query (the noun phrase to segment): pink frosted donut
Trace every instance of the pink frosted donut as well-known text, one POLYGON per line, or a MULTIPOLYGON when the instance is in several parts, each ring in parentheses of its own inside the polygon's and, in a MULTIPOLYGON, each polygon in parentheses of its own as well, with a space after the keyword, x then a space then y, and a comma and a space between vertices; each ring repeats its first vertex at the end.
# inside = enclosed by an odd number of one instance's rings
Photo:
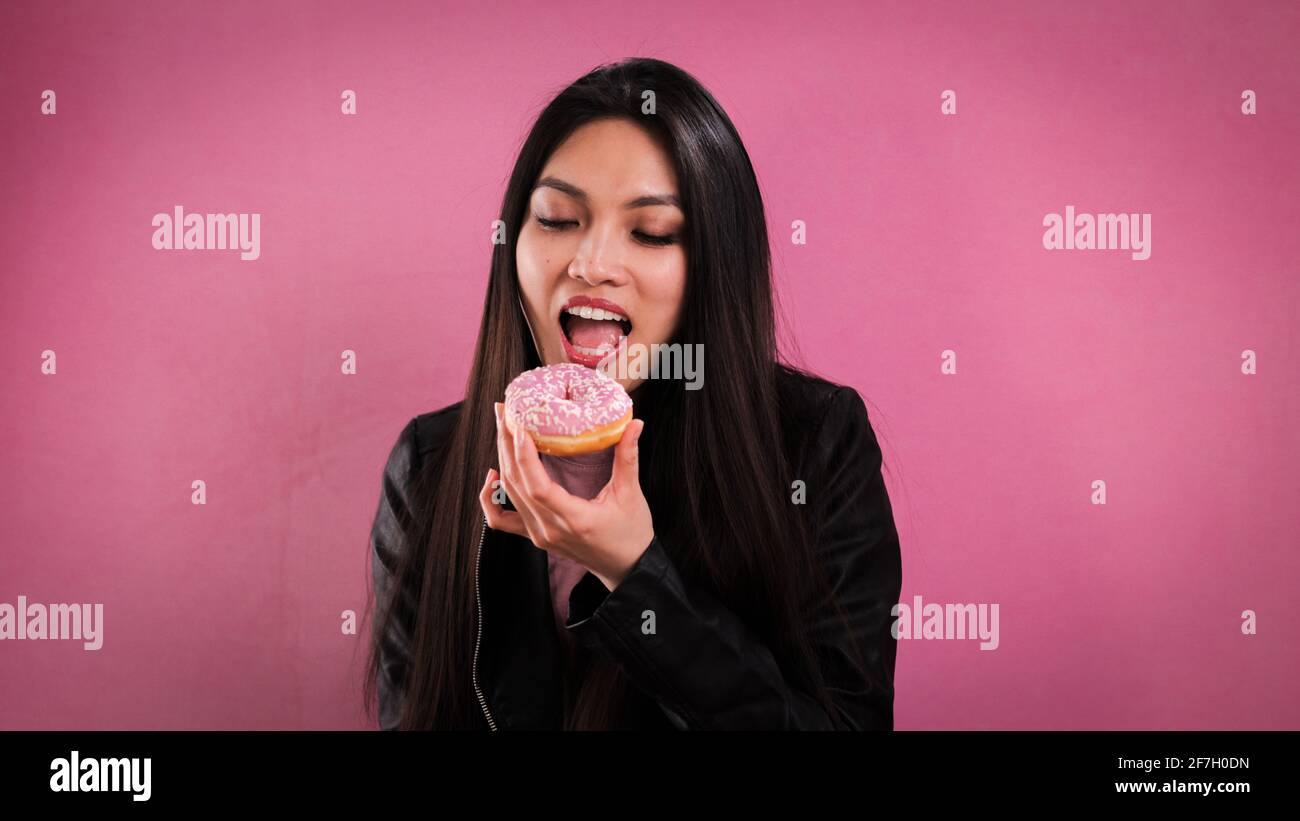
POLYGON ((517 426, 521 426, 533 436, 539 452, 555 455, 576 455, 605 449, 617 443, 632 417, 633 402, 621 384, 606 373, 574 363, 563 363, 531 369, 517 376, 508 386, 505 393, 505 421, 512 437, 517 426))

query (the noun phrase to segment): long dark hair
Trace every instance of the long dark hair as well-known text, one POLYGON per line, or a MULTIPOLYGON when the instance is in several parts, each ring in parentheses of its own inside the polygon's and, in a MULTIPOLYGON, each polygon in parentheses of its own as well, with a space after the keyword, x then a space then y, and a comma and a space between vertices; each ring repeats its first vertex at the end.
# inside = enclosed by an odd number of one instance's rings
MULTIPOLYGON (((640 443, 641 482, 660 538, 683 577, 710 590, 767 642, 787 678, 832 710, 802 618, 808 603, 830 595, 812 557, 807 506, 791 504, 792 467, 779 444, 790 399, 779 394, 778 369, 794 367, 778 361, 769 245, 762 197, 750 159, 734 126, 714 97, 689 74, 669 63, 647 58, 600 66, 562 90, 539 115, 519 153, 499 213, 509 240, 494 246, 481 323, 463 405, 446 446, 417 482, 414 531, 425 550, 406 550, 394 571, 393 594, 383 603, 370 648, 365 697, 370 705, 380 667, 380 639, 394 626, 411 639, 401 728, 449 730, 484 726, 469 676, 475 632, 474 558, 482 522, 477 496, 489 467, 497 467, 493 407, 516 374, 541 364, 521 308, 514 249, 535 183, 550 154, 579 126, 605 117, 627 118, 660 138, 676 167, 685 226, 682 235, 688 270, 675 343, 702 344, 710 366, 699 390, 685 390, 685 379, 649 379, 634 391, 635 415, 647 421, 640 443), (654 92, 654 113, 643 113, 646 91, 654 92)), ((568 729, 617 727, 628 682, 620 669, 596 658, 590 662, 564 723, 568 729)))

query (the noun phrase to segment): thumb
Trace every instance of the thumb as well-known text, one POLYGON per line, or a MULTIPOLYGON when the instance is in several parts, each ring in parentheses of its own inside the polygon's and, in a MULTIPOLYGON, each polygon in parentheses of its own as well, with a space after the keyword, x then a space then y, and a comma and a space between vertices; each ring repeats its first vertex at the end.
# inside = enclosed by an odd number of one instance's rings
POLYGON ((639 450, 638 443, 645 421, 638 419, 633 419, 626 428, 616 447, 613 471, 613 478, 616 488, 627 488, 639 486, 639 450))

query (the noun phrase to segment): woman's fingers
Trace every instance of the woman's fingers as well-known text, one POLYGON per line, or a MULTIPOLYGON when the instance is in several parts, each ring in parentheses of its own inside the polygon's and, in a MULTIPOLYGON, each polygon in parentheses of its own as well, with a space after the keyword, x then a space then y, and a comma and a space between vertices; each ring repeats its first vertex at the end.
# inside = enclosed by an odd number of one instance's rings
POLYGON ((545 537, 540 528, 534 509, 534 504, 518 480, 515 452, 508 428, 504 419, 504 406, 499 403, 493 403, 498 426, 497 443, 502 484, 528 530, 532 541, 539 546, 545 537))
POLYGON ((614 462, 611 479, 607 487, 612 486, 614 492, 621 492, 628 489, 639 487, 639 452, 638 443, 644 424, 643 420, 633 419, 628 425, 616 446, 614 462))
POLYGON ((514 453, 513 448, 509 440, 509 433, 503 417, 503 410, 500 403, 494 403, 494 413, 496 418, 497 428, 496 440, 501 477, 512 502, 520 509, 522 500, 519 496, 515 478, 514 453))
POLYGON ((528 532, 519 513, 505 510, 493 497, 499 477, 495 470, 489 470, 484 485, 479 494, 479 501, 489 527, 495 530, 506 531, 523 537, 528 538, 528 532))

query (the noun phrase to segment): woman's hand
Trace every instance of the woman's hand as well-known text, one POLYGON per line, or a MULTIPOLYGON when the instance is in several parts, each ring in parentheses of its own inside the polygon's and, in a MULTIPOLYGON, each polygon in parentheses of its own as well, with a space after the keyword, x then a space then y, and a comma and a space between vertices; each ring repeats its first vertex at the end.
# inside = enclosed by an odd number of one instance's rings
POLYGON ((489 526, 528 538, 536 546, 576 562, 595 574, 611 592, 628 574, 654 538, 652 516, 639 484, 637 440, 645 423, 637 418, 630 422, 616 446, 612 476, 596 498, 589 501, 573 495, 551 479, 540 460, 532 437, 519 425, 513 438, 503 420, 504 405, 494 402, 501 483, 517 511, 507 511, 491 499, 498 471, 490 469, 478 498, 489 526))

